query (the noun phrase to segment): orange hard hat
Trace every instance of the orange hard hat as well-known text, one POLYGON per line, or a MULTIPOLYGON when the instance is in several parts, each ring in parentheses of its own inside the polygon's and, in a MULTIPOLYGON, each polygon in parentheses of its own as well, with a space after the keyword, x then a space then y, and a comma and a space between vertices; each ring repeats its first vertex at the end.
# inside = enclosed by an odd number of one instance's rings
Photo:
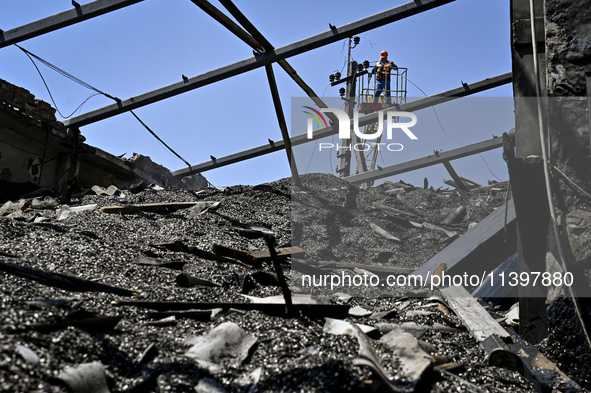
POLYGON ((380 57, 385 58, 389 57, 388 56, 388 52, 384 50, 380 53, 380 57))

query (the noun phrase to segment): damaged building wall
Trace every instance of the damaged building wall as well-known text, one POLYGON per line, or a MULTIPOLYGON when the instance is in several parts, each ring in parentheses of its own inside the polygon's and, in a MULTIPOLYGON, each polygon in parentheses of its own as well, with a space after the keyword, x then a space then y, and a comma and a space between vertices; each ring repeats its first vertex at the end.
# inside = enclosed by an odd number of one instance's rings
MULTIPOLYGON (((570 179, 588 193, 591 193, 590 121, 587 99, 587 76, 591 71, 591 14, 588 0, 545 0, 546 14, 545 21, 546 39, 547 87, 549 102, 550 160, 570 179)), ((567 217, 566 222, 572 249, 576 260, 590 264, 591 258, 588 251, 591 247, 591 206, 588 198, 560 174, 555 179, 560 186, 558 206, 567 217)))
POLYGON ((65 127, 56 121, 53 108, 48 104, 35 98, 31 93, 24 89, 13 85, 0 79, 0 181, 25 182, 29 181, 44 187, 57 188, 57 184, 53 184, 50 180, 65 170, 65 156, 68 151, 67 146, 60 145, 60 140, 65 140, 65 127), (45 162, 42 169, 41 164, 45 154, 45 162))
MULTIPOLYGON (((74 147, 74 133, 56 120, 55 114, 56 110, 47 103, 37 99, 27 90, 0 79, 0 180, 18 183, 31 182, 41 187, 51 188, 55 190, 63 190, 74 147)), ((94 185, 107 186, 114 185, 120 188, 142 181, 161 184, 167 184, 190 189, 200 189, 206 187, 208 183, 204 177, 198 174, 180 179, 174 178, 168 169, 153 162, 150 158, 136 153, 129 159, 123 159, 86 144, 80 143, 77 165, 78 169, 78 187, 89 188, 94 185)), ((84 143, 84 137, 78 135, 79 141, 84 143)))

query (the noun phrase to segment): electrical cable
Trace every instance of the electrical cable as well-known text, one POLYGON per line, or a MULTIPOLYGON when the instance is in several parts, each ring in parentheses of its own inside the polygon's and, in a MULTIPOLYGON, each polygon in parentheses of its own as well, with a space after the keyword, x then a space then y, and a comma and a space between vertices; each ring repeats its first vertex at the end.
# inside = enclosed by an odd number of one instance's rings
POLYGON ((191 169, 191 165, 182 157, 177 153, 170 147, 153 131, 137 116, 133 110, 128 111, 145 127, 147 131, 148 131, 161 143, 167 148, 176 156, 181 160, 191 169))
MULTIPOLYGON (((535 23, 534 0, 529 0, 532 45, 533 63, 536 87, 536 98, 538 117, 538 123, 541 148, 546 189, 552 227, 554 234, 561 266, 564 273, 568 272, 566 264, 566 260, 558 227, 553 199, 553 193, 551 187, 550 171, 548 159, 548 147, 545 140, 545 131, 544 122, 542 116, 542 104, 540 78, 537 58, 538 54, 535 27, 535 23)), ((571 299, 575 313, 577 317, 588 346, 591 350, 591 339, 587 330, 577 301, 572 287, 567 285, 567 290, 571 299)))
MULTIPOLYGON (((13 44, 27 55, 37 70, 41 78, 58 113, 64 118, 69 118, 77 111, 91 98, 99 94, 111 99, 119 103, 122 101, 118 98, 113 96, 98 89, 76 77, 62 69, 45 60, 29 51, 16 44, 13 44), (33 57, 51 69, 57 72, 63 76, 86 88, 94 91, 95 93, 90 96, 85 100, 67 117, 60 112, 51 92, 41 72, 33 59, 33 57)), ((190 168, 192 167, 188 162, 169 146, 152 130, 131 110, 130 111, 134 117, 163 145, 190 168)))
MULTIPOLYGON (((465 145, 459 142, 450 136, 447 132, 443 126, 438 114, 434 106, 431 106, 435 114, 436 118, 437 121, 444 134, 451 140, 457 144, 461 146, 465 146, 465 145)), ((476 154, 483 160, 490 173, 497 179, 502 182, 503 180, 498 177, 492 170, 487 161, 481 154, 481 153, 476 154)), ((409 79, 407 77, 407 81, 409 82, 419 90, 420 90, 422 94, 426 97, 428 97, 426 93, 417 85, 409 79)))
MULTIPOLYGON (((0 139, 0 143, 3 143, 15 149, 34 156, 41 157, 43 156, 41 154, 32 152, 21 148, 6 141, 0 139)), ((62 157, 70 154, 70 152, 66 152, 58 155, 54 157, 41 162, 37 165, 43 165, 54 160, 58 159, 62 157)))
MULTIPOLYGON (((21 47, 15 44, 16 46, 24 52, 31 61, 39 74, 44 84, 52 102, 60 116, 65 119, 70 118, 75 113, 91 98, 102 93, 98 92, 91 95, 80 104, 70 115, 66 116, 63 115, 54 99, 46 81, 37 65, 31 56, 36 57, 34 58, 40 59, 35 55, 27 51, 21 47)), ((46 63, 43 61, 44 65, 46 63)))
POLYGON ((42 63, 48 67, 62 75, 67 78, 87 88, 114 100, 120 102, 121 100, 106 93, 94 87, 62 69, 45 60, 29 51, 16 44, 13 44, 20 49, 30 57, 31 56, 35 58, 42 63))
POLYGON ((33 155, 41 157, 42 156, 38 153, 34 153, 21 148, 14 145, 6 141, 2 140, 0 140, 0 142, 4 143, 22 152, 33 155))

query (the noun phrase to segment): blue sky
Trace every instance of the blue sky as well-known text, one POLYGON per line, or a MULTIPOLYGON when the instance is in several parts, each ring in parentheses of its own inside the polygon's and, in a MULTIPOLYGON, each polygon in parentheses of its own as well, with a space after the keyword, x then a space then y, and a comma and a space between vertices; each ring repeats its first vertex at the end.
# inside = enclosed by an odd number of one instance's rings
MULTIPOLYGON (((191 77, 251 57, 252 50, 188 0, 146 0, 118 11, 22 42, 21 46, 101 90, 123 100, 181 80, 181 74, 191 77)), ((451 3, 360 35, 361 43, 351 53, 355 60, 377 60, 380 51, 386 49, 397 65, 408 68, 408 78, 428 95, 458 87, 462 81, 470 83, 511 71, 509 11, 509 0, 458 0, 451 3)), ((261 145, 281 138, 264 69, 258 69, 136 110, 136 114, 183 157, 193 164, 261 145)), ((276 48, 328 30, 328 24, 339 26, 408 2, 404 0, 387 2, 234 0, 236 4, 276 48)), ((184 164, 161 145, 128 112, 81 128, 87 142, 116 155, 138 152, 173 170, 183 168, 184 164)), ((507 131, 511 128, 511 112, 470 118, 470 128, 456 111, 445 117, 445 110, 438 108, 444 129, 434 126, 419 137, 421 148, 413 152, 419 157, 438 149, 448 150, 459 146, 452 139, 463 144, 473 143, 507 131), (502 120, 499 124, 489 121, 488 116, 502 120)), ((339 89, 329 87, 328 75, 344 68, 346 57, 345 40, 287 59, 303 79, 321 96, 336 97, 339 89)), ((203 173, 213 185, 256 184, 290 176, 284 150, 276 153, 203 173)), ((71 8, 70 0, 0 0, 0 28, 7 30, 71 8)), ((32 63, 17 47, 0 48, 0 78, 25 88, 43 100, 52 102, 32 63)), ((58 107, 64 115, 71 114, 91 93, 40 64, 58 107)), ((275 64, 275 73, 288 124, 291 124, 291 98, 304 96, 303 91, 275 64)), ((453 162, 460 174, 480 182, 493 178, 482 159, 474 157, 453 162)), ((400 179, 416 183, 426 175, 435 186, 449 176, 441 165, 416 174, 400 175, 400 179)), ((491 168, 503 181, 508 177, 498 150, 483 154, 491 168)), ((111 100, 98 95, 86 102, 77 114, 112 104, 111 100)), ((490 97, 512 97, 511 85, 507 85, 479 94, 490 97)), ((409 83, 408 97, 422 97, 424 93, 409 83)), ((224 11, 217 1, 211 2, 224 11)))

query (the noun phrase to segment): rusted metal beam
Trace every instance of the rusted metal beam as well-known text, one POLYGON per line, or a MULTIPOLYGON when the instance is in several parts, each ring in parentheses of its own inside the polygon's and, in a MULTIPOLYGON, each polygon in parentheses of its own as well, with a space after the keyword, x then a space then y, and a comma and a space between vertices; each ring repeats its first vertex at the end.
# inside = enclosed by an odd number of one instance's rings
POLYGON ((66 27, 134 4, 144 0, 97 0, 90 3, 74 7, 73 9, 18 27, 6 31, 0 32, 0 48, 4 47, 66 27))
POLYGON ((66 120, 64 124, 70 127, 75 126, 81 127, 152 103, 220 81, 233 76, 238 75, 293 56, 339 41, 350 36, 364 32, 417 14, 451 2, 456 0, 424 0, 420 1, 413 1, 339 27, 333 27, 325 32, 255 56, 190 78, 185 81, 178 82, 92 111, 66 120))

